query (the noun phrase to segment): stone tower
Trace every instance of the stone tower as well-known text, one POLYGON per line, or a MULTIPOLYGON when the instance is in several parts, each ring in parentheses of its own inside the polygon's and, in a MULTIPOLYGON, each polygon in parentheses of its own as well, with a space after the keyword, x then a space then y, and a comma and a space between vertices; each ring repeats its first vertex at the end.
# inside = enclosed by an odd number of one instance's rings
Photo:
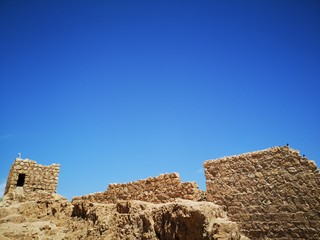
POLYGON ((60 164, 53 164, 49 166, 45 166, 37 163, 33 160, 16 158, 10 170, 7 181, 5 190, 4 195, 6 201, 16 201, 33 200, 41 198, 45 195, 57 193, 56 192, 58 181, 58 177, 60 169, 60 164))

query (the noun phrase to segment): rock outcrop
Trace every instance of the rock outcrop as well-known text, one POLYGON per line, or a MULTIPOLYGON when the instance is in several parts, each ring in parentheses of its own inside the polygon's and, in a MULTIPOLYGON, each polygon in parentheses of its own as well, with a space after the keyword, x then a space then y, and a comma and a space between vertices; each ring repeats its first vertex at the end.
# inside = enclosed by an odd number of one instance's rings
POLYGON ((33 201, 29 201, 13 204, 7 207, 0 207, 0 239, 63 239, 67 240, 76 239, 86 239, 90 240, 103 239, 113 240, 133 239, 154 240, 158 239, 165 240, 192 240, 227 239, 231 240, 248 239, 241 235, 236 223, 229 221, 226 214, 220 206, 207 202, 196 202, 188 200, 180 200, 170 203, 156 204, 139 201, 119 201, 114 204, 104 204, 94 203, 84 200, 77 200, 70 203, 65 199, 56 195, 52 199, 33 201))
POLYGON ((6 240, 11 239, 27 240, 32 239, 64 239, 65 233, 69 224, 71 213, 72 215, 73 206, 67 199, 57 194, 53 194, 48 198, 40 199, 33 201, 28 201, 12 203, 12 204, 5 207, 6 203, 4 202, 0 203, 0 239, 6 240))

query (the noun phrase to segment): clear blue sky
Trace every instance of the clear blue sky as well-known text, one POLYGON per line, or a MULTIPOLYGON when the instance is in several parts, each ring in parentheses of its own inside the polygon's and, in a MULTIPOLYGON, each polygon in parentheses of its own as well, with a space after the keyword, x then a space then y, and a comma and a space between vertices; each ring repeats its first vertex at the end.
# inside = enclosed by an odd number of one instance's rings
POLYGON ((183 181, 197 181, 201 189, 205 189, 205 180, 202 165, 205 160, 288 144, 320 165, 320 1, 277 1, 55 1, 30 1, 0 0, 0 9, 0 182, 5 183, 11 164, 20 151, 25 158, 33 159, 42 164, 61 163, 61 168, 58 189, 58 193, 69 198, 106 189, 109 183, 123 183, 158 175, 167 172, 179 172, 183 181))

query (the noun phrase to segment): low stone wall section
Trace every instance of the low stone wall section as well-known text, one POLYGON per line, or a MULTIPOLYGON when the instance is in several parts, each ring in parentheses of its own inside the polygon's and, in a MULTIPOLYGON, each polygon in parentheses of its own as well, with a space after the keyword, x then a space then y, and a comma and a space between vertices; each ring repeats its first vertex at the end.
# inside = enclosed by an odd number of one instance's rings
POLYGON ((110 184, 105 192, 96 193, 79 197, 74 197, 73 200, 78 200, 83 199, 89 200, 93 202, 106 203, 114 203, 118 200, 138 200, 155 203, 162 203, 171 202, 178 198, 192 200, 196 201, 204 199, 204 192, 198 189, 198 185, 194 182, 186 182, 182 183, 178 174, 176 173, 172 173, 170 174, 162 174, 156 177, 152 177, 142 180, 140 180, 123 184, 110 184))
POLYGON ((227 157, 215 160, 209 160, 204 163, 208 200, 220 205, 224 206, 231 220, 238 222, 244 233, 246 235, 252 239, 320 239, 320 175, 319 170, 313 161, 301 156, 299 152, 288 147, 275 147, 269 149, 236 156, 227 157))

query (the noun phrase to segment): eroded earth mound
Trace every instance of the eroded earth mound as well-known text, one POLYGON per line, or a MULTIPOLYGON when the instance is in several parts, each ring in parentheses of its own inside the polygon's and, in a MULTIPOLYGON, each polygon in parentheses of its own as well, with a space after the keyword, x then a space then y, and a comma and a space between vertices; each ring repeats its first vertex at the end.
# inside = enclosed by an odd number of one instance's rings
POLYGON ((52 198, 34 201, 30 201, 22 202, 0 207, 0 239, 90 239, 146 239, 180 240, 221 239, 229 239, 235 240, 248 238, 241 235, 239 231, 236 223, 230 221, 221 207, 210 202, 196 202, 188 200, 178 200, 174 202, 160 204, 156 204, 140 201, 119 201, 114 204, 105 204, 93 203, 89 201, 79 200, 71 202, 55 193, 52 198))

